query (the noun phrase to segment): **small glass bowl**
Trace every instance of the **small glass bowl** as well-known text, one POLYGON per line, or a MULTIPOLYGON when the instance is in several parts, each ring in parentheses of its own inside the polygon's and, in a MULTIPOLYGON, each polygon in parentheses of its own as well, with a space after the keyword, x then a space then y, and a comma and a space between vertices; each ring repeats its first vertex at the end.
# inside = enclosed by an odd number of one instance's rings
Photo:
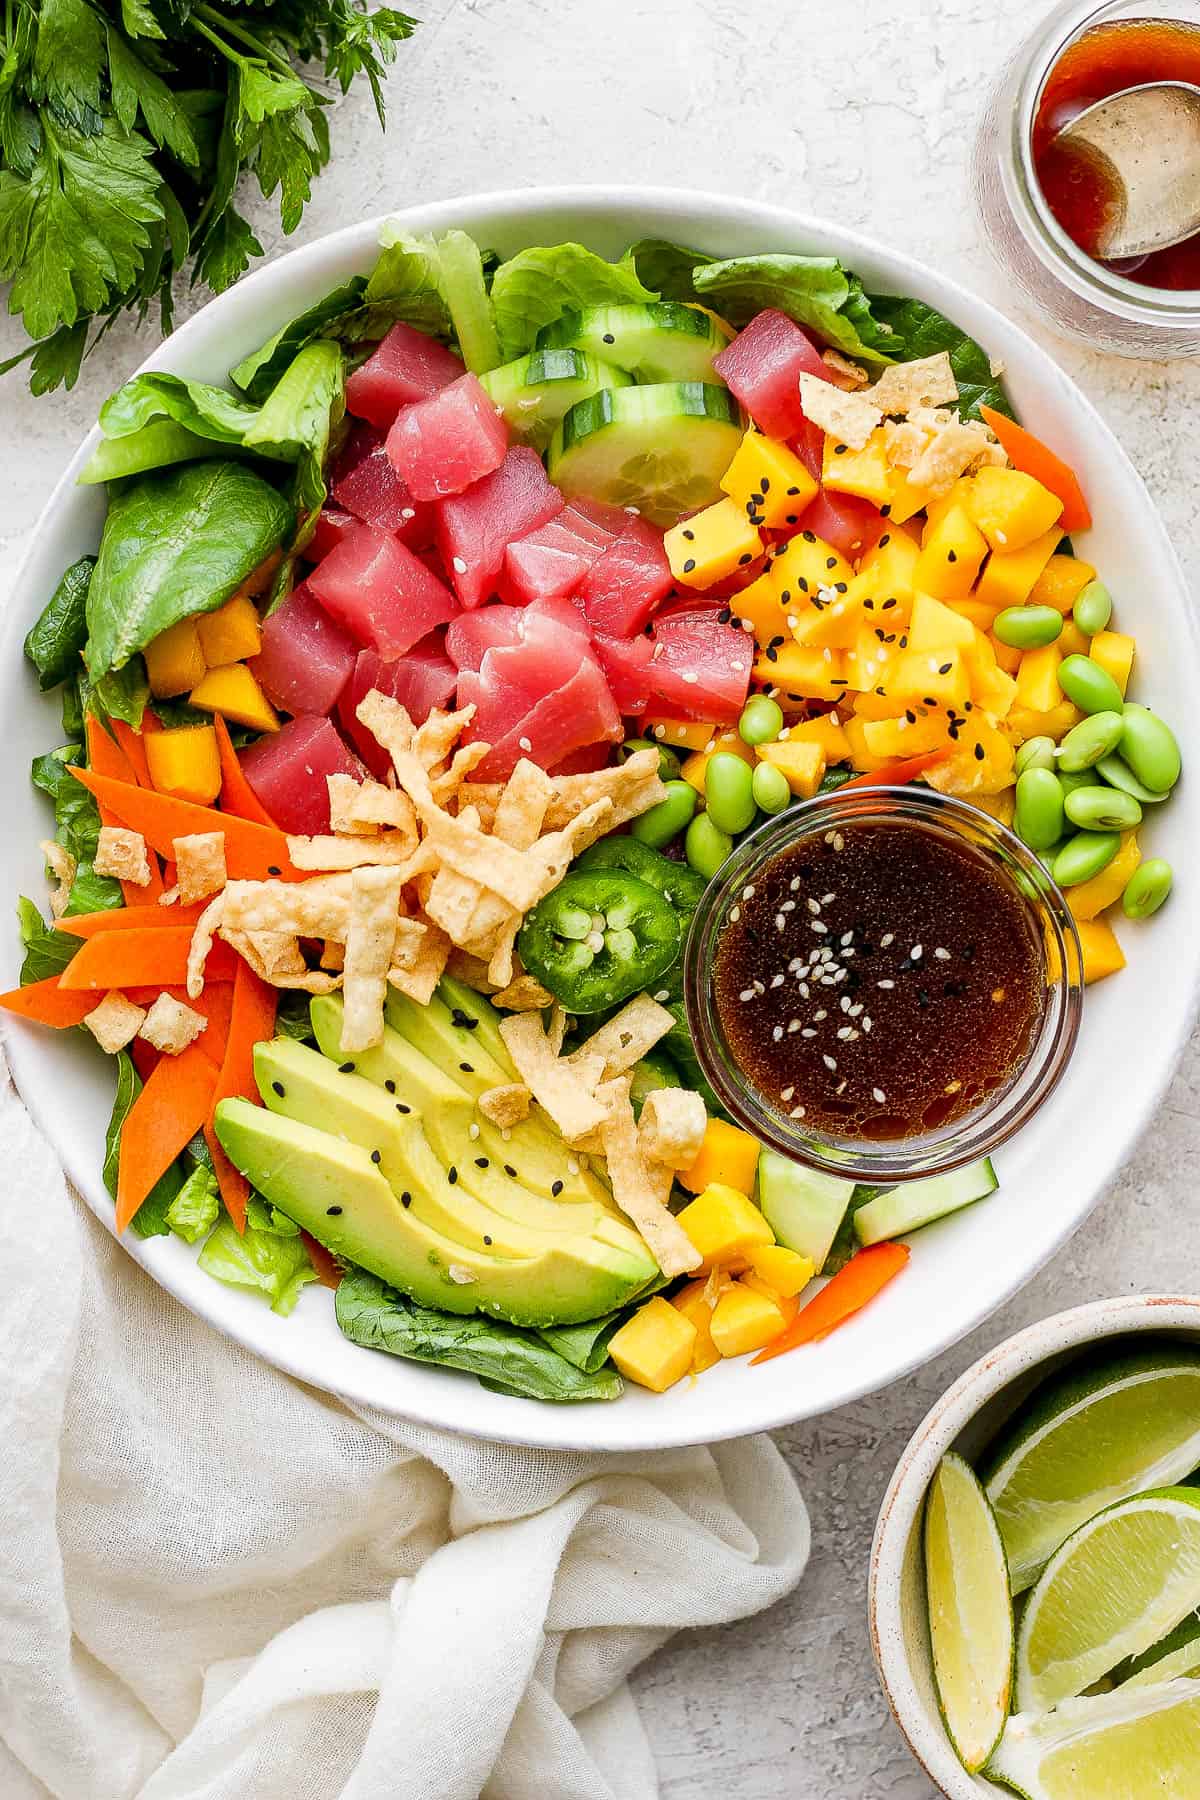
POLYGON ((1076 924, 1061 892, 1035 854, 998 821, 970 804, 923 787, 877 787, 835 792, 801 804, 768 821, 744 838, 708 887, 694 916, 685 950, 684 977, 686 1011, 698 1058, 706 1077, 733 1119, 765 1144, 796 1161, 829 1174, 881 1185, 940 1174, 989 1154, 1023 1125, 1055 1088, 1066 1067, 1078 1033, 1082 1009, 1082 957, 1076 924), (742 889, 781 853, 814 834, 875 823, 905 823, 983 854, 1022 899, 1045 949, 1047 993, 1040 1028, 1021 1069, 1007 1086, 988 1096, 977 1108, 930 1131, 901 1139, 843 1138, 816 1130, 789 1116, 747 1079, 735 1061, 718 1013, 712 972, 717 943, 742 889))

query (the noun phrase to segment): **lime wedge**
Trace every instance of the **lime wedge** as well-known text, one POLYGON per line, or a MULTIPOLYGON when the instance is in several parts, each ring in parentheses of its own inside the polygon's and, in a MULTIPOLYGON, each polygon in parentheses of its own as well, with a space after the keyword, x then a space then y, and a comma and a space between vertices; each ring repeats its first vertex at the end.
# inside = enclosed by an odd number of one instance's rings
POLYGON ((1005 1554, 995 1518, 983 1489, 970 1467, 955 1454, 945 1456, 930 1486, 925 1513, 925 1568, 934 1670, 944 1722, 957 1754, 970 1773, 981 1769, 997 1745, 1008 1713, 1012 1686, 1014 1632, 1005 1554))
POLYGON ((1182 1677, 1200 1675, 1200 1613, 1192 1613, 1166 1637, 1143 1654, 1113 1670, 1113 1678, 1116 1683, 1136 1687, 1162 1683, 1182 1677))
POLYGON ((1077 1531, 1051 1560, 1031 1595, 1022 1618, 1018 1640, 1016 1684, 1018 1711, 1045 1711, 1082 1692, 1126 1659, 1140 1656, 1200 1605, 1200 1490, 1178 1487, 1142 1495, 1107 1509, 1077 1531))
POLYGON ((1200 1354, 1179 1346, 1167 1346, 1073 1366, 1038 1389, 998 1442, 981 1472, 1004 1540, 1014 1593, 1023 1592, 1069 1535, 1105 1507, 1139 1492, 1176 1483, 1200 1464, 1200 1354))
POLYGON ((1174 1681, 1166 1684, 1067 1701, 1049 1715, 1022 1714, 1010 1720, 986 1773, 1033 1800, 1192 1800, 1200 1790, 1200 1681, 1174 1681))

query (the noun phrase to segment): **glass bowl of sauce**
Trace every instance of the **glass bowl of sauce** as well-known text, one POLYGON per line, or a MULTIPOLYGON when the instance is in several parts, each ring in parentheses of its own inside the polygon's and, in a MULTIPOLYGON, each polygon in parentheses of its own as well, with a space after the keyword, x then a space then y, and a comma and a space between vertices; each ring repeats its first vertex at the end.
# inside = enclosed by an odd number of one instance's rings
POLYGON ((707 891, 695 916, 685 955, 685 993, 697 1053, 707 1078, 734 1119, 775 1149, 813 1167, 866 1182, 888 1183, 943 1172, 986 1155, 1030 1117, 1057 1084, 1076 1040, 1081 1010, 1080 950, 1067 903, 1038 859, 1006 828, 974 807, 927 789, 878 788, 821 797, 770 821, 744 839, 707 891))

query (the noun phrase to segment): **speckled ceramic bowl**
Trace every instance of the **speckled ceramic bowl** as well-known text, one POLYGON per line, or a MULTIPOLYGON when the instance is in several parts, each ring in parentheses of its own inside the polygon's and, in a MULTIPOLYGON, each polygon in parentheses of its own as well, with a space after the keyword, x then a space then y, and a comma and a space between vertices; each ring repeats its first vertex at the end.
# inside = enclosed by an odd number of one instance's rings
POLYGON ((970 1777, 959 1763, 942 1724, 934 1684, 926 1610, 921 1531, 926 1490, 943 1455, 953 1448, 972 1462, 1031 1390, 1059 1365, 1088 1346, 1110 1338, 1146 1333, 1200 1341, 1200 1297, 1141 1296, 1098 1301, 1057 1315, 1028 1328, 991 1350, 963 1375, 933 1407, 911 1439, 892 1478, 881 1509, 872 1549, 868 1596, 872 1645, 885 1697, 914 1756, 947 1800, 1011 1800, 1010 1791, 980 1776, 970 1777))

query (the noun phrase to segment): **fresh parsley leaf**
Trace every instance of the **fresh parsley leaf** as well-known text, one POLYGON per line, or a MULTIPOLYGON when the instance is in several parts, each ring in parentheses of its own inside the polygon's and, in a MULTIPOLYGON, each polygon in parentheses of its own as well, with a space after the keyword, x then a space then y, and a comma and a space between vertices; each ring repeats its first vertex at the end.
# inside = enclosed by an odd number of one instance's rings
POLYGON ((254 257, 262 254, 262 246, 247 222, 233 205, 229 203, 205 237, 196 258, 193 282, 203 281, 217 293, 223 292, 241 277, 254 257))
POLYGON ((178 105, 165 81, 150 69, 115 28, 110 26, 106 32, 113 108, 126 131, 133 131, 139 112, 147 129, 157 145, 170 151, 179 162, 192 167, 199 163, 199 151, 186 115, 178 105))
POLYGON ((104 28, 99 14, 83 0, 42 0, 38 14, 37 42, 34 59, 32 92, 43 99, 59 120, 92 134, 98 127, 102 105, 103 79, 106 57, 104 28))

